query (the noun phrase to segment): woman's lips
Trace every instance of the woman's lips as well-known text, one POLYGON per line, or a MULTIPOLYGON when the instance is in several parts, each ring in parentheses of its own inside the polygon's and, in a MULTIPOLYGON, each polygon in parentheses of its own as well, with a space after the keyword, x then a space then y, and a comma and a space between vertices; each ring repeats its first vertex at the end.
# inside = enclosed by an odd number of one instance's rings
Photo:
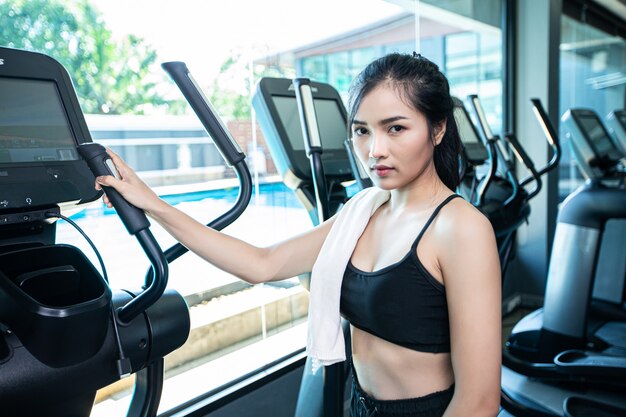
POLYGON ((388 166, 382 165, 375 165, 371 168, 377 176, 382 177, 386 176, 391 172, 392 168, 388 166))

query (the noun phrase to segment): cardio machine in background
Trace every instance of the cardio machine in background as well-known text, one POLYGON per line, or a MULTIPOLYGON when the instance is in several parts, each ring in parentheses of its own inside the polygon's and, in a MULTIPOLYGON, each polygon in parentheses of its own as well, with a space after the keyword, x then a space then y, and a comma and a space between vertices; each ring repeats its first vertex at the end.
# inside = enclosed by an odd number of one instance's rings
POLYGON ((621 152, 622 158, 622 165, 626 166, 626 111, 622 110, 617 110, 610 113, 607 117, 607 124, 613 140, 614 146, 621 152))
MULTIPOLYGON (((607 223, 612 219, 626 219, 626 192, 620 184, 624 177, 617 165, 617 155, 608 135, 599 118, 592 111, 572 109, 563 115, 562 120, 580 169, 588 181, 565 200, 560 207, 547 280, 544 307, 523 318, 513 329, 503 353, 503 405, 514 414, 540 416, 561 415, 561 407, 566 416, 588 415, 609 416, 626 415, 626 403, 620 394, 626 387, 626 322, 623 315, 624 246, 613 248, 623 253, 601 259, 607 223), (601 280, 614 289, 612 295, 621 299, 611 305, 599 297, 593 283, 601 280), (540 400, 548 392, 555 392, 562 403, 542 404, 540 400), (619 185, 608 186, 611 181, 619 185)), ((547 133, 553 135, 554 129, 550 128, 547 133)))
MULTIPOLYGON (((553 151, 553 157, 545 166, 538 170, 513 132, 506 134, 503 139, 498 135, 492 133, 477 95, 469 95, 468 99, 481 129, 482 136, 479 135, 461 101, 455 98, 455 116, 463 148, 465 165, 458 192, 485 214, 492 224, 497 241, 502 277, 504 278, 509 264, 515 253, 515 244, 517 231, 522 224, 526 222, 530 213, 530 200, 538 194, 543 186, 541 177, 557 167, 561 154, 559 142, 549 140, 549 144, 553 151), (519 163, 523 165, 530 174, 519 181, 514 165, 505 143, 511 148, 519 163), (528 191, 526 187, 532 183, 534 187, 528 191)), ((533 110, 542 129, 547 129, 547 116, 539 99, 531 99, 533 110)))
POLYGON ((295 86, 292 80, 288 79, 264 77, 259 81, 252 101, 260 126, 277 169, 285 184, 294 191, 298 199, 308 212, 313 223, 317 225, 320 221, 318 210, 327 210, 326 217, 332 216, 349 199, 349 190, 343 185, 354 178, 344 143, 347 136, 347 115, 340 97, 336 90, 329 85, 315 82, 310 83, 311 96, 317 119, 325 121, 317 126, 310 124, 310 129, 316 129, 322 143, 314 143, 312 147, 314 159, 320 158, 324 178, 315 180, 315 168, 312 172, 310 163, 311 148, 306 144, 300 119, 295 86), (318 207, 316 194, 322 189, 326 190, 327 197, 323 197, 318 207))
MULTIPOLYGON (((0 47, 4 65, 0 69, 1 105, 0 122, 0 302, 0 402, 3 416, 89 416, 96 391, 131 373, 137 373, 135 390, 127 416, 156 416, 163 382, 163 356, 185 343, 190 327, 188 308, 182 296, 174 290, 166 289, 169 263, 187 250, 179 244, 163 253, 148 229, 150 225, 143 212, 128 204, 113 190, 106 190, 129 232, 136 236, 152 265, 147 274, 144 288, 135 290, 110 290, 101 260, 102 276, 81 251, 72 246, 55 244, 55 220, 100 197, 94 188, 94 175, 116 174, 115 168, 101 146, 93 143, 67 72, 58 62, 45 55, 0 47)), ((228 149, 233 146, 225 132, 210 130, 218 147, 243 177, 249 178, 242 153, 228 149)), ((250 190, 242 179, 239 203, 216 221, 216 228, 224 227, 238 217, 249 200, 250 190)))
MULTIPOLYGON (((347 137, 347 113, 338 92, 330 85, 302 79, 261 78, 252 101, 262 130, 274 162, 286 185, 293 189, 297 197, 308 212, 312 221, 316 225, 333 216, 356 191, 371 184, 352 153, 347 137)), ((311 360, 307 359, 301 385, 295 417, 338 417, 344 414, 344 399, 348 398, 346 381, 349 374, 348 362, 332 365, 315 374, 311 374, 311 360)), ((350 328, 344 320, 344 334, 348 358, 350 353, 350 328)), ((308 277, 300 278, 304 285, 308 287, 308 277)))

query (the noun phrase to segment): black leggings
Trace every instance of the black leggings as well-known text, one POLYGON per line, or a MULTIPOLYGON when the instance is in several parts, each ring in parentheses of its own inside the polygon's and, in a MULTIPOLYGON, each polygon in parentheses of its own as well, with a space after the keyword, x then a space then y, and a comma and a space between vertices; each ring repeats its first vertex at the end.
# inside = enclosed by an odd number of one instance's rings
POLYGON ((378 400, 371 397, 363 391, 359 384, 354 367, 352 367, 353 380, 350 417, 441 417, 445 411, 452 398, 454 391, 454 385, 443 391, 435 392, 422 397, 406 399, 392 400, 378 400))

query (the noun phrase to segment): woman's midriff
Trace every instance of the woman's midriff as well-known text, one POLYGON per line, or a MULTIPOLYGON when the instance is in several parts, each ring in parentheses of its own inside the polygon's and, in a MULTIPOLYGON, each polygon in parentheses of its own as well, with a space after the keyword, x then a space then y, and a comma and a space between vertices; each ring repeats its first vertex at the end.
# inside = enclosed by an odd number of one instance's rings
POLYGON ((368 395, 379 400, 389 400, 413 398, 420 397, 431 393, 448 389, 454 382, 450 353, 432 353, 415 351, 389 342, 357 328, 351 326, 353 363, 358 377, 359 384, 368 395))

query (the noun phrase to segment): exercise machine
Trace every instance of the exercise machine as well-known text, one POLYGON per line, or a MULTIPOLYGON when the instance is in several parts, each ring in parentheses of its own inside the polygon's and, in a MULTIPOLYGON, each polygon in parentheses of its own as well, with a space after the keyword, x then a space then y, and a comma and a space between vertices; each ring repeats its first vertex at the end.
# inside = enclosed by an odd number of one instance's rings
MULTIPOLYGON (((546 382, 543 390, 575 386, 579 387, 574 391, 565 391, 565 397, 574 397, 563 403, 566 415, 587 415, 592 408, 597 415, 625 415, 626 403, 614 391, 623 389, 626 384, 626 344, 623 337, 626 327, 626 321, 609 319, 604 315, 593 315, 591 309, 591 296, 605 227, 609 219, 626 219, 626 191, 620 187, 610 188, 590 180, 565 200, 559 211, 548 275, 543 308, 527 315, 513 329, 503 353, 503 363, 507 369, 522 376, 546 382)), ((581 112, 574 109, 565 113, 562 118, 563 124, 569 135, 574 152, 584 174, 599 177, 603 171, 617 175, 614 149, 598 117, 588 111, 581 112)), ((539 406, 526 396, 504 387, 503 404, 524 416, 523 409, 533 410, 529 415, 560 415, 539 406)), ((544 131, 553 135, 554 128, 544 131)))
POLYGON ((626 166, 626 111, 622 110, 616 110, 608 114, 606 119, 609 130, 611 134, 610 138, 612 138, 614 146, 619 150, 622 156, 622 165, 626 166))
MULTIPOLYGON (((530 200, 538 194, 542 187, 542 176, 553 170, 558 164, 561 153, 559 142, 549 142, 554 154, 552 158, 542 169, 536 169, 533 162, 513 133, 506 134, 504 139, 520 163, 531 173, 520 181, 517 177, 514 165, 507 148, 500 136, 492 133, 477 95, 469 95, 468 99, 481 129, 479 134, 461 100, 454 98, 454 113, 463 149, 463 167, 460 186, 458 192, 485 214, 492 224, 496 237, 503 280, 508 266, 513 257, 517 231, 527 220, 530 213, 530 200), (526 187, 532 183, 533 187, 528 191, 526 187)), ((538 121, 542 127, 546 126, 547 117, 540 101, 534 98, 531 102, 538 121)))
POLYGON ((347 136, 347 115, 339 94, 330 85, 314 82, 309 82, 315 116, 325 122, 316 126, 310 123, 306 129, 315 129, 320 141, 309 148, 303 133, 296 96, 296 88, 294 82, 288 79, 265 77, 258 82, 252 102, 271 155, 279 173, 286 185, 294 191, 298 199, 307 210, 313 223, 319 225, 320 219, 317 210, 327 208, 327 216, 335 213, 347 200, 350 192, 343 184, 354 179, 344 142, 347 136), (327 196, 317 205, 316 193, 325 187, 327 196), (320 160, 312 172, 308 154, 312 149, 315 156, 311 160, 320 160), (323 171, 323 180, 318 177, 317 192, 314 174, 320 167, 323 171))
MULTIPOLYGON (((187 251, 180 244, 163 252, 150 232, 150 224, 144 213, 126 202, 115 190, 107 189, 107 194, 129 232, 136 237, 151 263, 143 288, 114 290, 109 287, 104 263, 100 260, 100 271, 74 246, 55 244, 55 220, 60 217, 73 224, 67 216, 102 196, 94 189, 95 175, 114 175, 118 173, 103 147, 92 142, 68 74, 59 63, 46 55, 1 47, 0 85, 2 89, 0 123, 0 286, 0 400, 3 416, 89 416, 97 390, 131 374, 137 376, 128 416, 150 417, 156 415, 163 382, 163 356, 185 343, 190 327, 188 308, 184 298, 174 290, 166 289, 169 263, 187 251)), ((199 115, 219 149, 240 176, 242 184, 236 205, 211 224, 219 230, 234 221, 246 207, 251 195, 251 180, 242 154, 219 124, 219 120, 205 104, 204 114, 199 115)), ((165 66, 172 75, 177 72, 192 81, 182 63, 165 66)))
MULTIPOLYGON (((366 187, 368 179, 351 152, 351 144, 346 139, 348 135, 346 111, 340 96, 332 86, 302 78, 293 79, 263 78, 259 81, 253 100, 253 105, 273 159, 286 184, 292 189, 309 214, 313 224, 317 225, 334 215, 357 189, 366 187), (356 190, 348 185, 357 182, 356 190)), ((350 369, 343 363, 328 366, 314 374, 311 371, 312 362, 308 358, 304 370, 295 416, 300 417, 343 416, 346 380, 350 369)), ((344 334, 348 356, 350 339, 349 326, 344 321, 344 334)), ((307 287, 309 277, 305 277, 300 279, 307 287)))

